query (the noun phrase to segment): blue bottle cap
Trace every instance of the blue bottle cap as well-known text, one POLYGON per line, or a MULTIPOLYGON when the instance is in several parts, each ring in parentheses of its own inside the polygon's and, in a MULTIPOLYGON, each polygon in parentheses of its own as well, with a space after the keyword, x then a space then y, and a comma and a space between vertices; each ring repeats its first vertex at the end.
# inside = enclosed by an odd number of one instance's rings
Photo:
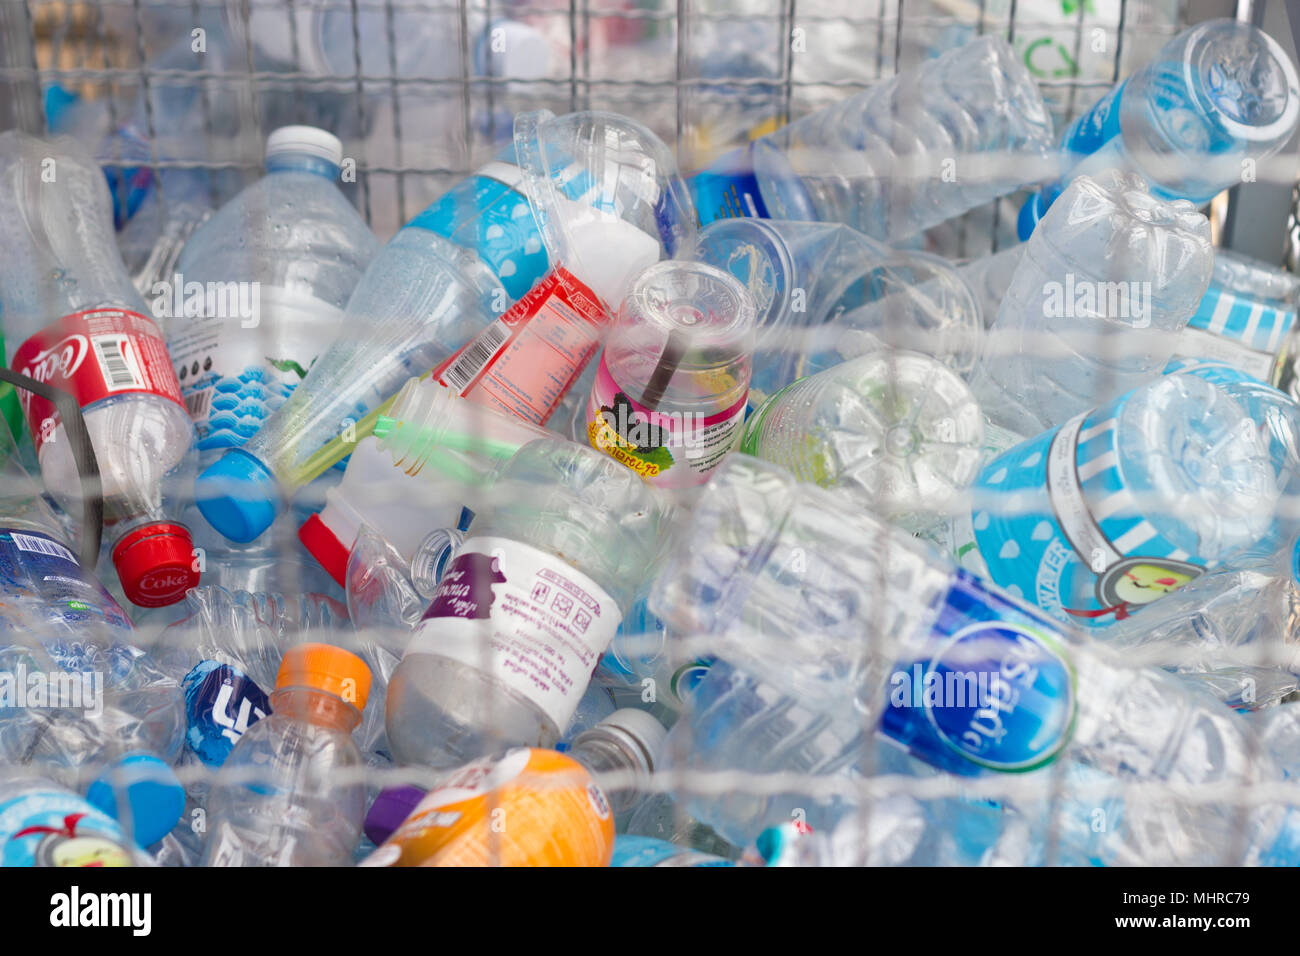
POLYGON ((1020 241, 1027 241, 1033 232, 1035 227, 1046 211, 1042 192, 1035 192, 1021 206, 1017 219, 1017 233, 1020 241))
POLYGON ((195 481, 195 498, 199 510, 212 527, 231 540, 243 543, 253 541, 272 525, 280 509, 277 483, 271 472, 254 456, 239 449, 232 449, 210 466, 195 481))
POLYGON ((81 99, 78 93, 66 89, 58 84, 54 84, 45 90, 44 106, 47 128, 53 132, 60 132, 63 117, 67 110, 81 99))
POLYGON ((185 811, 185 791, 172 769, 163 761, 149 754, 135 753, 121 758, 92 783, 85 798, 93 806, 119 822, 130 832, 139 846, 146 848, 158 842, 174 828, 185 811), (127 812, 119 813, 118 795, 125 793, 127 812))

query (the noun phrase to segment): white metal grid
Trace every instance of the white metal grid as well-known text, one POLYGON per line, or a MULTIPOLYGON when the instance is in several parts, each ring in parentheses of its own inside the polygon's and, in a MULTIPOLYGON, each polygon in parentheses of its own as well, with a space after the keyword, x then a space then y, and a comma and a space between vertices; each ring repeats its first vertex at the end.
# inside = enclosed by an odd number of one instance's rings
MULTIPOLYGON (((495 4, 488 0, 443 4, 404 0, 338 0, 355 14, 368 8, 382 11, 391 27, 395 13, 410 8, 445 19, 459 51, 459 75, 436 77, 362 72, 323 74, 304 71, 272 72, 256 69, 251 34, 257 16, 283 17, 295 51, 298 46, 292 15, 295 0, 245 0, 233 5, 212 0, 108 0, 95 4, 29 0, 22 7, 36 76, 42 85, 61 83, 119 106, 135 91, 168 84, 197 84, 205 90, 240 87, 250 114, 233 149, 209 139, 190 159, 157 158, 156 167, 235 171, 243 183, 257 176, 266 129, 260 104, 267 96, 337 90, 363 126, 376 89, 388 96, 392 125, 385 139, 348 141, 357 161, 356 203, 383 238, 449 185, 490 157, 509 134, 499 116, 541 106, 561 112, 598 107, 641 118, 675 148, 685 170, 743 141, 746 130, 725 125, 728 106, 740 90, 762 102, 776 122, 798 116, 914 64, 930 52, 936 36, 951 44, 972 33, 999 32, 1013 40, 1031 33, 1059 56, 1063 75, 1037 75, 1060 129, 1188 21, 1187 3, 1072 3, 1073 20, 1033 18, 1023 0, 868 0, 757 0, 720 3, 596 0, 495 4), (229 26, 243 40, 243 58, 230 70, 158 70, 148 65, 167 40, 149 29, 159 11, 178 14, 181 20, 235 10, 229 26), (490 24, 502 12, 536 22, 554 43, 547 76, 523 82, 510 76, 473 75, 471 18, 490 24), (741 75, 711 74, 707 63, 717 29, 754 26, 770 40, 766 51, 745 61, 755 70, 741 75), (663 56, 652 57, 655 75, 635 75, 615 56, 603 55, 601 38, 616 30, 632 31, 663 56), (441 128, 415 128, 403 120, 402 104, 410 94, 451 102, 458 123, 441 128), (846 56, 804 55, 791 40, 798 29, 804 50, 850 45, 846 56)), ((659 776, 652 789, 668 791, 839 794, 876 798, 899 794, 923 801, 949 796, 1023 800, 1035 794, 1058 806, 1067 783, 1059 773, 999 775, 969 781, 941 775, 926 780, 884 775, 855 780, 727 773, 659 776)), ((1145 783, 1124 786, 1135 796, 1237 807, 1239 824, 1219 863, 1236 863, 1248 838, 1246 808, 1295 797, 1283 784, 1185 787, 1145 783)), ((929 247, 954 256, 975 255, 998 246, 1008 227, 1003 203, 972 212, 931 232, 929 247)), ((1244 663, 1281 664, 1289 648, 1279 645, 1224 652, 1244 663)), ((1054 862, 1057 820, 1049 814, 1044 825, 1048 862, 1054 862)), ((371 771, 369 781, 410 782, 412 773, 371 771)), ((213 202, 229 199, 233 181, 214 179, 213 202)), ((1127 666, 1171 663, 1135 652, 1121 662, 1127 666)), ((12 82, 31 74, 10 59, 0 65, 12 82)), ((377 494, 410 494, 404 489, 376 489, 377 494)), ((706 641, 684 657, 710 650, 706 641)), ((1198 17, 1232 12, 1197 10, 1198 17)))

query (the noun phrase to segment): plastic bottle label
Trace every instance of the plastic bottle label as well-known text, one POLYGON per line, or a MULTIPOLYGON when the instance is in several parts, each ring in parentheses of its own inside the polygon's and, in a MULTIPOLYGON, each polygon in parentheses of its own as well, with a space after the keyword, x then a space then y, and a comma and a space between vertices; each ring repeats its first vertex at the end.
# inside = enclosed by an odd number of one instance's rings
MULTIPOLYGON (((119 394, 148 393, 183 405, 180 389, 161 333, 154 321, 138 313, 120 309, 93 309, 66 316, 26 340, 16 351, 11 367, 24 375, 71 393, 83 409, 95 402, 119 394)), ((38 450, 53 434, 53 426, 58 424, 58 414, 53 404, 24 390, 20 396, 33 440, 38 450)))
POLYGON ((742 147, 723 155, 707 168, 688 179, 688 186, 698 212, 701 226, 720 219, 743 217, 768 218, 769 214, 763 201, 759 187, 751 165, 749 147, 742 147))
POLYGON ((587 407, 587 439, 592 446, 632 470, 653 485, 666 488, 681 488, 702 484, 733 448, 740 436, 746 405, 746 397, 722 411, 709 415, 693 413, 654 411, 630 398, 612 377, 602 355, 587 407))
MULTIPOLYGON (((202 317, 188 317, 168 345, 187 410, 199 431, 199 450, 242 446, 305 377, 316 358, 341 332, 344 311, 305 292, 254 284, 247 299, 205 305, 202 317)), ((183 287, 183 277, 176 275, 173 288, 183 287)), ((169 311, 183 302, 167 303, 169 311)))
POLYGON ((463 247, 473 249, 497 276, 512 300, 521 299, 547 271, 549 262, 529 201, 518 189, 523 176, 518 167, 502 162, 492 162, 456 185, 411 221, 410 226, 427 229, 463 247))
POLYGON ((1125 396, 1097 410, 1076 416, 1064 425, 1019 445, 986 465, 975 482, 976 494, 1012 503, 1018 493, 1031 501, 1030 507, 996 507, 973 512, 971 523, 975 541, 993 579, 1015 597, 1026 599, 1058 619, 1079 625, 1102 626, 1128 617, 1137 609, 1184 585, 1205 571, 1204 560, 1172 547, 1141 515, 1118 470, 1114 430, 1125 396), (1091 501, 1103 502, 1095 511, 1091 501))
POLYGON ((985 769, 1008 772, 1028 770, 1051 761, 1067 743, 1073 728, 1076 707, 1075 674, 1050 622, 1037 617, 987 587, 978 577, 958 568, 919 656, 895 663, 885 687, 888 704, 881 718, 881 732, 929 764, 967 776, 985 769))
POLYGON ((434 372, 438 381, 463 397, 537 425, 544 425, 595 353, 611 318, 594 292, 561 267, 557 267, 499 318, 434 372))
MULTIPOLYGON (((132 632, 131 620, 108 591, 96 580, 84 572, 75 555, 65 546, 49 536, 32 531, 0 528, 0 592, 12 598, 21 595, 33 596, 46 622, 66 624, 80 631, 94 621, 126 633, 132 632)), ((0 605, 0 623, 7 619, 7 608, 0 605)))
POLYGON ((516 748, 499 757, 486 758, 465 766, 424 797, 404 823, 361 864, 367 866, 603 866, 608 865, 614 841, 613 815, 608 800, 582 766, 566 755, 539 749, 516 748))
POLYGON ((258 685, 238 668, 207 659, 197 665, 182 679, 187 719, 186 743, 205 765, 219 768, 248 727, 270 714, 271 708, 268 697, 258 685))
POLYGON ((1219 285, 1211 284, 1197 309, 1182 332, 1175 353, 1180 356, 1225 361, 1265 383, 1272 383, 1278 351, 1285 337, 1295 325, 1296 312, 1243 295, 1237 295, 1219 285))
POLYGON ((419 629, 407 649, 406 654, 431 653, 483 671, 538 705, 561 729, 569 724, 598 660, 620 626, 621 614, 617 603, 590 578, 554 555, 507 538, 477 537, 466 541, 445 571, 419 629))
POLYGON ((7 867, 128 867, 134 865, 134 858, 125 835, 116 822, 74 794, 38 791, 24 794, 0 805, 0 865, 7 867))

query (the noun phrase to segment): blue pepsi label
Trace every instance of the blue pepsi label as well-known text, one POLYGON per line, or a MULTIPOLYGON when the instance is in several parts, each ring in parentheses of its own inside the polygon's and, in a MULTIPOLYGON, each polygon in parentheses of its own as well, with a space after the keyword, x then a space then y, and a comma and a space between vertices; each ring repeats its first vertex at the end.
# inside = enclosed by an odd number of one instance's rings
MULTIPOLYGON (((130 619, 113 597, 98 581, 84 571, 71 550, 50 536, 32 531, 0 528, 0 591, 10 600, 24 596, 34 599, 31 605, 41 607, 47 622, 79 626, 98 621, 124 633, 133 631, 130 619)), ((7 608, 0 604, 0 622, 6 618, 7 608)))
POLYGON ((268 697, 256 683, 236 667, 210 660, 199 663, 182 680, 187 718, 187 744, 203 763, 212 767, 220 767, 248 727, 270 714, 271 708, 268 697))
POLYGON ((462 247, 472 249, 497 276, 512 301, 521 298, 549 270, 549 260, 528 199, 512 185, 521 176, 516 166, 494 162, 477 174, 460 182, 412 220, 408 225, 431 231, 462 247), (502 178, 488 174, 497 171, 502 178))
POLYGON ((1059 620, 1091 627, 1103 626, 1130 616, 1142 606, 1180 588, 1204 572, 1206 561, 1167 542, 1147 520, 1121 473, 1114 431, 1126 396, 1006 451, 984 467, 973 486, 983 505, 972 512, 970 530, 990 577, 1015 597, 1027 600, 1059 620))
POLYGON ((972 775, 987 770, 1010 772, 1030 770, 1051 761, 1070 739, 1076 710, 1075 676, 1054 625, 988 587, 976 576, 958 568, 928 636, 917 656, 897 662, 889 675, 887 688, 888 704, 882 716, 880 731, 926 762, 957 774, 972 775))
POLYGON ((135 865, 128 841, 119 824, 76 795, 70 793, 37 791, 27 793, 0 805, 0 867, 126 867, 135 865))
POLYGON ((750 151, 746 146, 722 156, 710 166, 690 178, 687 183, 702 226, 719 219, 744 217, 769 218, 750 160, 750 151))

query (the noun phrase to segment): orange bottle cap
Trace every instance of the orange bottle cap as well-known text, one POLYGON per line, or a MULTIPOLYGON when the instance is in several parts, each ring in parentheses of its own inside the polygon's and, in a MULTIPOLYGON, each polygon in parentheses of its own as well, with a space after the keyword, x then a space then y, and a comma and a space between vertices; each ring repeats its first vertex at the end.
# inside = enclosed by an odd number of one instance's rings
POLYGON ((354 705, 359 710, 365 710, 372 679, 370 670, 361 658, 347 650, 323 643, 305 643, 292 646, 284 655, 277 675, 276 688, 311 687, 331 693, 354 705))

